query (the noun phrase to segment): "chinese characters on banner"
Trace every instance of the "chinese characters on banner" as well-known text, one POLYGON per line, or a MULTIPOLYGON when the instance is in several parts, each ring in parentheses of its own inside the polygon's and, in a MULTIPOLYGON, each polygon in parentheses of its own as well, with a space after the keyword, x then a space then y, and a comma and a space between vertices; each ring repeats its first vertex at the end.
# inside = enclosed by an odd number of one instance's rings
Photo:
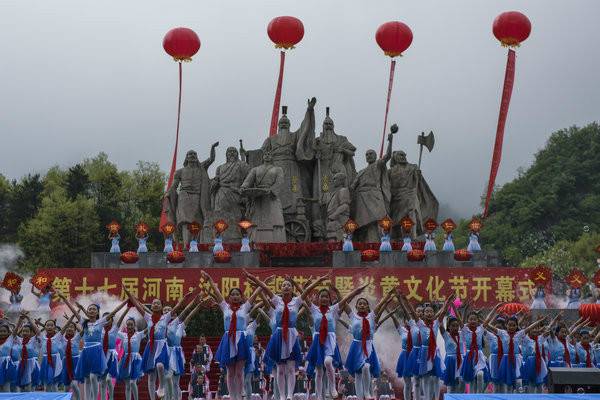
MULTIPOLYGON (((454 293, 462 299, 472 299, 476 307, 491 306, 499 302, 524 302, 530 299, 534 284, 529 278, 530 269, 520 268, 451 268, 447 267, 429 268, 335 268, 331 279, 341 294, 345 295, 356 287, 369 283, 364 293, 368 296, 380 297, 398 285, 409 300, 414 302, 431 301, 443 301, 447 295, 454 293)), ((55 268, 46 270, 54 278, 53 287, 69 298, 101 291, 125 299, 124 287, 142 300, 148 302, 157 297, 168 303, 175 303, 186 293, 198 288, 209 290, 209 285, 200 277, 200 268, 166 268, 126 269, 55 268)), ((289 275, 302 286, 311 277, 315 278, 328 272, 328 268, 291 268, 268 268, 252 269, 250 272, 264 279, 272 275, 276 277, 269 282, 273 291, 277 293, 285 276, 289 275)), ((241 288, 244 295, 249 296, 253 289, 243 276, 240 269, 225 268, 206 269, 225 296, 231 288, 241 288)), ((327 287, 330 282, 325 282, 323 287, 327 287)))

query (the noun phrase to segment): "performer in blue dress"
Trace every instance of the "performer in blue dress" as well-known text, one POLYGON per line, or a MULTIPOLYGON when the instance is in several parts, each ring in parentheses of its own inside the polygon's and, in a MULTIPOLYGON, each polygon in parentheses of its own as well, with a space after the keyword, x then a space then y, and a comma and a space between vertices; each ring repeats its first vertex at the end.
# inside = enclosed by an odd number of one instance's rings
MULTIPOLYGON (((495 393, 500 393, 502 385, 502 380, 499 373, 500 369, 500 365, 504 354, 504 348, 502 340, 498 335, 486 330, 485 338, 489 348, 490 354, 489 356, 488 367, 490 375, 490 379, 494 386, 495 393)), ((506 320, 502 317, 499 316, 495 318, 494 326, 498 330, 506 330, 506 320)), ((488 326, 484 322, 484 327, 488 326)))
POLYGON ((424 251, 437 251, 437 249, 434 240, 434 234, 432 233, 426 232, 425 235, 426 241, 424 247, 424 251))
POLYGON ((521 349, 523 356, 524 363, 523 368, 523 384, 526 385, 528 393, 542 393, 542 386, 548 373, 546 359, 544 352, 544 344, 545 340, 542 335, 542 330, 540 326, 535 326, 523 339, 521 345, 521 349))
POLYGON ((568 303, 566 308, 569 309, 579 309, 579 308, 581 304, 581 289, 579 288, 570 288, 568 291, 568 303))
POLYGON ((113 233, 109 234, 108 239, 111 240, 111 244, 110 253, 121 253, 119 242, 120 240, 120 236, 118 233, 112 234, 113 233))
POLYGON ((476 252, 480 252, 481 248, 479 242, 479 234, 475 232, 470 232, 469 237, 469 242, 467 247, 467 251, 471 253, 476 252))
POLYGON ((381 371, 378 359, 373 342, 375 333, 381 314, 393 296, 395 290, 390 290, 381 300, 372 312, 367 298, 359 298, 356 303, 356 311, 350 311, 349 315, 350 319, 350 329, 353 338, 348 353, 345 364, 346 370, 356 378, 354 380, 356 395, 359 400, 366 400, 374 397, 371 388, 371 382, 372 378, 378 378, 381 371))
MULTIPOLYGON (((97 304, 90 304, 87 308, 83 310, 87 318, 82 322, 83 337, 84 347, 80 354, 80 358, 75 369, 75 376, 77 380, 84 382, 86 397, 90 400, 94 400, 98 398, 99 382, 99 378, 104 375, 107 367, 105 354, 103 350, 102 337, 104 327, 107 323, 107 319, 113 318, 115 314, 123 308, 129 302, 125 300, 116 308, 105 317, 100 317, 100 306, 97 304)), ((69 308, 73 314, 79 314, 74 305, 57 290, 56 294, 69 308)))
POLYGON ((137 253, 144 253, 148 252, 147 244, 148 236, 149 235, 141 236, 137 236, 137 234, 136 233, 136 238, 138 241, 138 246, 137 253))
POLYGON ((40 369, 38 359, 41 342, 41 338, 36 325, 32 323, 28 314, 22 313, 17 324, 17 328, 20 328, 21 336, 18 340, 14 340, 12 351, 18 355, 20 355, 18 364, 16 369, 15 382, 15 386, 18 391, 29 392, 34 388, 40 384, 40 369))
MULTIPOLYGON (((404 383, 403 392, 405 399, 416 399, 421 397, 421 383, 419 377, 418 361, 422 345, 422 340, 419 328, 412 316, 413 314, 412 307, 404 295, 398 292, 398 300, 405 316, 405 322, 403 326, 400 326, 399 332, 403 342, 406 341, 406 345, 402 344, 402 349, 407 351, 401 351, 397 363, 396 370, 398 377, 402 378, 404 383)), ((423 306, 418 305, 413 311, 419 321, 423 316, 423 306)))
POLYGON ((446 252, 454 252, 455 250, 455 246, 453 242, 453 237, 452 232, 449 232, 444 234, 445 238, 442 250, 446 252))
POLYGON ((51 311, 50 305, 54 291, 51 285, 48 285, 47 287, 39 292, 36 292, 34 286, 31 287, 31 293, 38 298, 38 306, 37 311, 41 313, 45 313, 49 315, 51 311))
POLYGON ((544 286, 538 286, 535 291, 535 292, 533 296, 533 300, 530 308, 533 309, 546 309, 545 297, 545 293, 544 286))
MULTIPOLYGON (((477 313, 472 311, 467 314, 467 324, 462 327, 461 332, 463 339, 464 346, 462 361, 462 366, 460 370, 460 375, 464 384, 468 383, 470 388, 470 393, 484 393, 486 381, 489 381, 490 375, 486 357, 483 351, 483 342, 486 329, 480 323, 479 317, 477 313)), ((486 320, 488 323, 495 314, 491 311, 486 320)))
MULTIPOLYGON (((112 316, 109 319, 109 313, 104 312, 103 317, 107 319, 107 322, 104 326, 102 336, 102 346, 106 361, 107 367, 104 373, 100 378, 100 392, 101 398, 105 398, 108 393, 108 400, 114 400, 114 385, 113 380, 118 377, 118 354, 116 348, 116 341, 120 324, 120 323, 114 325, 112 316)), ((124 310, 122 317, 123 319, 128 310, 124 310)))
POLYGON ((153 299, 149 310, 147 310, 137 298, 131 294, 128 290, 124 289, 129 301, 145 319, 148 331, 148 339, 142 357, 142 371, 148 375, 148 390, 150 399, 155 400, 157 396, 162 399, 165 395, 166 379, 167 369, 169 365, 169 355, 166 337, 167 333, 167 326, 171 319, 171 312, 177 313, 184 305, 186 301, 190 296, 195 295, 195 292, 189 292, 184 296, 181 299, 173 309, 163 313, 163 304, 161 300, 157 298, 153 299), (156 388, 157 378, 159 382, 158 390, 156 388))
POLYGON ((461 340, 460 323, 456 317, 448 317, 446 323, 446 329, 440 324, 440 329, 444 340, 446 356, 445 355, 444 364, 445 368, 442 379, 447 388, 447 393, 464 393, 464 383, 460 378, 460 372, 463 360, 462 355, 462 349, 465 343, 461 340))
POLYGON ((596 366, 595 353, 593 347, 591 334, 589 330, 584 328, 580 332, 581 336, 581 340, 576 344, 576 350, 580 364, 579 363, 579 367, 586 368, 592 368, 596 366))
POLYGON ((125 386, 125 396, 126 400, 131 400, 132 396, 134 400, 138 400, 138 380, 143 376, 142 367, 142 358, 140 354, 140 348, 141 342, 146 336, 146 330, 136 331, 136 323, 134 318, 128 318, 126 322, 126 332, 119 332, 118 336, 121 340, 124 352, 119 364, 118 373, 118 382, 124 382, 125 386))
POLYGON ((9 392, 11 384, 14 380, 16 370, 12 362, 11 355, 14 344, 15 344, 16 332, 11 330, 10 325, 4 321, 0 325, 0 392, 9 392))
POLYGON ((213 294, 223 313, 224 325, 225 332, 222 337, 216 353, 216 358, 219 362, 220 366, 227 369, 227 387, 232 400, 242 400, 244 373, 245 364, 249 362, 250 350, 245 337, 246 326, 249 320, 249 313, 252 308, 252 304, 261 290, 255 290, 247 301, 243 301, 243 297, 239 288, 231 288, 226 302, 219 289, 212 279, 205 271, 201 271, 201 275, 211 286, 213 290, 213 294))
POLYGON ((44 325, 44 332, 40 334, 40 339, 42 344, 41 351, 42 355, 40 373, 40 379, 45 391, 58 392, 58 386, 62 381, 63 369, 64 367, 61 352, 64 341, 64 333, 66 328, 76 316, 72 315, 59 333, 57 329, 55 320, 47 320, 44 325))
POLYGON ((81 394, 79 384, 81 383, 75 379, 75 373, 76 367, 79 360, 80 352, 80 341, 81 337, 75 322, 66 322, 63 340, 63 345, 64 351, 62 376, 61 379, 66 392, 72 391, 72 398, 75 400, 81 400, 81 394))
POLYGON ((244 270, 245 277, 252 283, 261 288, 274 308, 274 318, 275 325, 264 355, 269 362, 273 362, 276 366, 276 381, 279 400, 285 400, 293 397, 295 385, 295 373, 297 365, 303 361, 298 340, 298 333, 296 329, 296 323, 299 312, 301 306, 313 289, 330 276, 323 276, 310 284, 304 289, 298 288, 301 296, 294 296, 294 289, 297 285, 289 276, 281 283, 281 296, 274 294, 264 282, 244 270))

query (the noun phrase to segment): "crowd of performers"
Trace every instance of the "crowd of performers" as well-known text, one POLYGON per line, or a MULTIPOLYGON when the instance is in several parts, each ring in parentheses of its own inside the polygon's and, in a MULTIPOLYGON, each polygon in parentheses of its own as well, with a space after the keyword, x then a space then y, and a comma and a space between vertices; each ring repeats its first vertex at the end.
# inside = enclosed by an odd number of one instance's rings
MULTIPOLYGON (((16 321, 0 323, 0 386, 3 391, 29 391, 41 386, 47 391, 70 390, 75 399, 113 398, 114 382, 124 385, 127 400, 138 399, 138 380, 147 374, 149 399, 181 400, 180 378, 187 370, 181 342, 189 319, 203 307, 218 305, 223 314, 224 333, 213 357, 222 370, 219 394, 226 394, 232 400, 253 399, 272 392, 274 400, 289 400, 312 394, 318 400, 343 396, 363 400, 393 395, 389 381, 381 369, 374 343, 376 330, 389 319, 395 326, 399 339, 380 344, 398 356, 395 374, 403 381, 403 399, 438 399, 443 384, 448 392, 463 392, 482 393, 489 389, 499 393, 543 391, 548 367, 591 367, 600 362, 599 329, 587 330, 588 321, 580 320, 568 328, 558 313, 551 321, 543 316, 532 322, 527 314, 504 318, 497 315, 500 303, 484 317, 468 303, 457 310, 452 295, 441 305, 425 304, 413 306, 399 290, 391 290, 373 306, 361 294, 368 285, 361 286, 343 297, 332 287, 314 291, 330 278, 329 273, 301 286, 287 276, 280 286, 280 293, 275 294, 266 282, 244 270, 244 275, 255 290, 246 300, 239 288, 232 288, 225 298, 209 275, 203 271, 202 276, 211 288, 205 292, 187 294, 172 309, 155 298, 149 308, 125 289, 127 298, 114 309, 106 312, 97 304, 83 306, 55 293, 71 312, 62 327, 58 327, 55 320, 32 320, 27 312, 21 312, 16 321), (296 323, 303 312, 308 316, 312 332, 311 344, 306 350, 296 323), (269 325, 272 333, 263 351, 254 333, 261 322, 269 325), (338 338, 337 324, 343 324, 352 338, 344 359, 338 345, 345 338, 338 338), (146 322, 140 331, 135 317, 126 317, 133 307, 146 322), (123 345, 123 352, 120 356, 116 349, 117 337, 123 345), (438 337, 443 338, 444 350, 438 347, 438 337), (144 338, 147 342, 142 353, 140 348, 144 338)), ((213 353, 203 342, 193 354, 189 399, 210 399, 207 373, 213 353)))

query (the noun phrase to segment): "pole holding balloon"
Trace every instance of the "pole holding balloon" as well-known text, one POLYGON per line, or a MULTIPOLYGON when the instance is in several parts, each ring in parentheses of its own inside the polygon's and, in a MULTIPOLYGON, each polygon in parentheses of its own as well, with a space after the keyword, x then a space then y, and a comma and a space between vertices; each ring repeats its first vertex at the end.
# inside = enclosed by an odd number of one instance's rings
POLYGON ((516 11, 509 11, 501 14, 496 17, 493 23, 493 34, 500 42, 503 47, 509 47, 502 95, 498 120, 491 165, 483 216, 487 217, 489 210, 489 205, 501 159, 505 126, 514 82, 516 62, 516 54, 514 48, 520 47, 520 44, 528 38, 531 32, 531 21, 523 14, 516 11))
MULTIPOLYGON (((176 135, 171 167, 167 183, 167 192, 171 186, 176 168, 178 147, 180 123, 182 95, 182 62, 190 62, 193 56, 197 53, 200 48, 201 44, 199 37, 193 30, 183 27, 179 27, 170 30, 165 36, 163 40, 163 48, 178 64, 178 76, 179 80, 178 101, 176 131, 176 135)), ((167 205, 166 198, 163 203, 159 227, 163 227, 168 222, 166 213, 167 205)))
POLYGON ((269 132, 269 136, 274 136, 277 132, 277 127, 279 116, 279 110, 281 101, 281 97, 286 50, 291 50, 301 41, 304 35, 304 27, 301 21, 297 18, 289 16, 280 16, 271 20, 267 28, 267 32, 269 37, 274 44, 276 48, 282 49, 280 52, 280 61, 278 78, 272 112, 269 132))
POLYGON ((383 151, 386 134, 387 123, 389 111, 389 107, 392 91, 396 62, 394 58, 401 55, 412 44, 413 36, 411 29, 405 24, 399 21, 391 21, 383 24, 377 29, 375 37, 377 43, 384 52, 385 55, 391 58, 386 104, 385 110, 383 130, 379 157, 383 157, 383 151))

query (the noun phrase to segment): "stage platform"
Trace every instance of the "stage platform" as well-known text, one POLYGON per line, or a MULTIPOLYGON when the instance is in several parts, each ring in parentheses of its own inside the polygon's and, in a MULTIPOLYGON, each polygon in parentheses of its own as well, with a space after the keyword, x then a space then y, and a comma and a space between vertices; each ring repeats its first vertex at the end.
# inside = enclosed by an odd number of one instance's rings
POLYGON ((600 394, 444 394, 444 400, 515 400, 519 399, 526 400, 595 400, 600 399, 600 394))
POLYGON ((55 393, 37 392, 31 392, 27 393, 0 393, 0 400, 63 400, 70 400, 72 396, 70 393, 59 392, 55 393))

